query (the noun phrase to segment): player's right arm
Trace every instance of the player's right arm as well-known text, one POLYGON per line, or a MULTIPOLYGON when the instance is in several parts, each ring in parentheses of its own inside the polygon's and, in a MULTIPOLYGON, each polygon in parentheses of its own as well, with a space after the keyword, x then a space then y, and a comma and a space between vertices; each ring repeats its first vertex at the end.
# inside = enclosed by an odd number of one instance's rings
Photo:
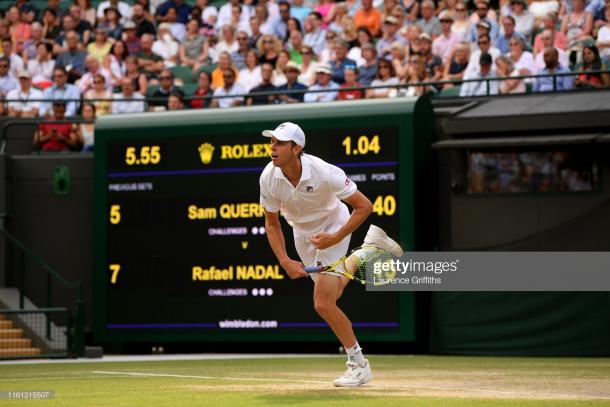
POLYGON ((303 264, 293 260, 287 255, 284 236, 282 232, 279 216, 281 201, 272 193, 273 187, 271 182, 273 165, 269 164, 265 169, 259 180, 260 188, 260 202, 265 210, 265 225, 267 237, 271 247, 280 264, 291 279, 301 278, 308 275, 304 270, 303 264))
POLYGON ((280 264, 291 279, 294 279, 309 276, 304 270, 304 267, 302 263, 291 259, 287 254, 286 250, 285 241, 279 218, 279 213, 275 212, 270 212, 266 210, 265 213, 265 225, 267 237, 271 247, 280 264))

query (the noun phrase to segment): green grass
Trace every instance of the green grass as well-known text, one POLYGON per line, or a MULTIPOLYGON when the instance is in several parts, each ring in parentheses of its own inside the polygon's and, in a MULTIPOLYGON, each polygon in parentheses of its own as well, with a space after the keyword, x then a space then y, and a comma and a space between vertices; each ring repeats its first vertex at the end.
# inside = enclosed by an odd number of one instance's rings
POLYGON ((0 391, 53 390, 56 398, 49 400, 0 400, 1 406, 76 406, 80 407, 161 406, 175 407, 192 406, 372 406, 545 406, 610 405, 610 359, 590 358, 513 358, 409 356, 372 356, 370 360, 375 377, 369 385, 354 389, 335 389, 330 382, 342 371, 343 358, 321 357, 285 359, 165 361, 12 365, 0 365, 0 391), (125 373, 188 376, 196 377, 131 376, 125 373), (93 372, 119 372, 117 375, 93 372))

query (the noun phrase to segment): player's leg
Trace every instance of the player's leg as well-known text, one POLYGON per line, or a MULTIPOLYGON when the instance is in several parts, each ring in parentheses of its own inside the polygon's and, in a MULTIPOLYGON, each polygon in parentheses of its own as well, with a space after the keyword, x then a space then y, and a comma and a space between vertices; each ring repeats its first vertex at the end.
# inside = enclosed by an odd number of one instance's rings
MULTIPOLYGON (((330 273, 320 273, 315 277, 314 300, 314 307, 318 313, 329 325, 339 340, 346 349, 354 347, 357 342, 350 322, 346 315, 342 312, 336 304, 336 302, 341 296, 345 287, 348 283, 349 279, 339 274, 330 273)), ((351 235, 348 235, 340 242, 334 246, 326 249, 316 251, 315 262, 320 265, 327 265, 332 264, 338 259, 342 258, 348 251, 351 235)), ((339 223, 333 227, 338 227, 339 223)), ((342 264, 337 267, 343 267, 342 264)))
POLYGON ((356 339, 353 331, 351 322, 336 304, 336 300, 342 291, 344 286, 341 280, 345 277, 325 274, 321 273, 317 278, 314 288, 314 307, 316 311, 329 325, 339 340, 346 349, 353 347, 356 343, 356 339))
MULTIPOLYGON (((315 282, 314 291, 314 306, 316 310, 329 325, 348 353, 347 371, 343 375, 334 381, 334 386, 347 387, 354 387, 371 381, 372 375, 369 363, 364 357, 354 334, 351 322, 336 303, 341 296, 349 280, 339 274, 327 273, 316 273, 311 275, 315 282)), ((316 253, 314 263, 318 265, 331 265, 338 259, 342 258, 348 251, 351 235, 347 235, 341 242, 334 246, 323 250, 315 250, 316 253)), ((327 230, 331 232, 341 227, 345 220, 341 218, 327 230)), ((308 254, 310 250, 302 250, 308 254)))
POLYGON ((372 374, 369 363, 364 357, 354 334, 351 322, 341 309, 337 306, 336 301, 345 286, 343 281, 344 277, 335 275, 321 273, 315 281, 314 294, 314 306, 319 315, 327 322, 348 353, 347 369, 345 373, 334 381, 334 385, 340 387, 355 387, 368 382, 372 379, 372 374))

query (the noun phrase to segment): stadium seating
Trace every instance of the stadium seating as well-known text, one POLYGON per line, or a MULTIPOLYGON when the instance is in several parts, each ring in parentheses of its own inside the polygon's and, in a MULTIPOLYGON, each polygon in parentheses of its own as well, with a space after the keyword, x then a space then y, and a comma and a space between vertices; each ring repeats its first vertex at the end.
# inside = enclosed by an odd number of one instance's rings
POLYGON ((446 89, 444 89, 440 92, 436 94, 437 99, 438 98, 444 98, 459 97, 460 93, 461 86, 453 86, 453 87, 446 89))
POLYGON ((176 79, 180 79, 184 84, 189 83, 193 83, 194 79, 193 72, 191 68, 187 66, 175 66, 171 68, 170 69, 176 79))

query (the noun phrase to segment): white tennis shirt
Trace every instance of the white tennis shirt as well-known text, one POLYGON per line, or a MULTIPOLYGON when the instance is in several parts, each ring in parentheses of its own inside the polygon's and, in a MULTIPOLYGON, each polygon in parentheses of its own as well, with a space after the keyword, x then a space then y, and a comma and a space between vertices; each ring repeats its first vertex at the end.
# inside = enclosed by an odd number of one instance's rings
POLYGON ((280 210, 288 222, 293 228, 295 235, 307 236, 324 231, 326 227, 341 218, 347 219, 349 212, 348 208, 341 200, 350 197, 357 189, 356 184, 348 178, 343 170, 312 155, 304 154, 301 156, 302 170, 301 179, 295 188, 285 176, 279 167, 275 167, 271 161, 263 171, 260 178, 260 202, 266 211, 276 213, 280 210))

